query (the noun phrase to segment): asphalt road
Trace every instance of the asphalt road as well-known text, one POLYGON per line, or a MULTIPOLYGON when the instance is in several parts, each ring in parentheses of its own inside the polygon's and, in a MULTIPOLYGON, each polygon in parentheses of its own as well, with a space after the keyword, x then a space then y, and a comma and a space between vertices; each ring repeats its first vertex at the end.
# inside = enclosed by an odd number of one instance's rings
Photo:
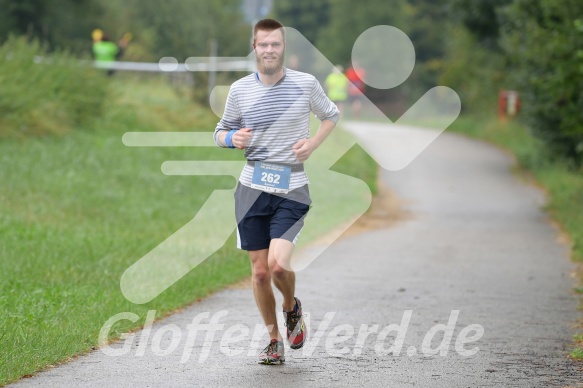
MULTIPOLYGON (((286 363, 281 366, 258 366, 255 355, 266 345, 266 337, 259 341, 253 340, 260 318, 248 285, 226 289, 154 325, 149 333, 139 331, 133 339, 111 346, 124 355, 114 356, 99 350, 16 383, 15 387, 190 387, 194 386, 215 387, 346 387, 546 387, 583 386, 582 367, 566 358, 578 316, 578 298, 573 293, 575 267, 568 258, 568 249, 543 211, 544 193, 520 181, 512 172, 512 158, 490 145, 447 133, 441 135, 425 152, 401 172, 382 172, 383 183, 396 193, 409 216, 387 228, 347 236, 334 243, 321 257, 297 275, 297 293, 309 318, 310 340, 303 350, 286 349, 286 363), (200 322, 194 343, 190 343, 197 318, 200 322), (212 316, 217 324, 208 325, 212 316)), ((347 125, 356 132, 366 130, 362 123, 347 125)))

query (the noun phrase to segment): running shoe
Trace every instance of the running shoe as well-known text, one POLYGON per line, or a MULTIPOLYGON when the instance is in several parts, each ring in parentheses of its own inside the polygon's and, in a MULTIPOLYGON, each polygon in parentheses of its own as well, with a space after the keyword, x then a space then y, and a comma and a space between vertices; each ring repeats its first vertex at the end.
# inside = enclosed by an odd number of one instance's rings
POLYGON ((272 365, 278 364, 282 364, 285 360, 284 351, 284 346, 283 342, 272 339, 268 346, 265 348, 259 356, 259 364, 272 365))
POLYGON ((294 307, 293 311, 289 312, 284 311, 285 325, 287 328, 287 337, 289 342, 292 349, 297 349, 301 348, 304 344, 305 340, 307 336, 307 333, 302 315, 302 310, 301 303, 299 299, 294 297, 296 304, 294 307))

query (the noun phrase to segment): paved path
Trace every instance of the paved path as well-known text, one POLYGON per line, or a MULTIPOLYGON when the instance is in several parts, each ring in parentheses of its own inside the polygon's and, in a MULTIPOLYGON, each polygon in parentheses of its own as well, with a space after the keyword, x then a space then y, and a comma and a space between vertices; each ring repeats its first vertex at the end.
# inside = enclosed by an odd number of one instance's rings
MULTIPOLYGON (((317 260, 298 275, 298 293, 310 317, 311 341, 303 352, 288 350, 286 365, 270 367, 257 365, 252 337, 259 319, 250 288, 244 287, 227 289, 153 326, 147 346, 138 346, 139 332, 127 355, 115 357, 96 351, 73 362, 18 382, 16 387, 163 387, 226 387, 230 386, 313 387, 349 386, 380 387, 546 387, 576 386, 583 380, 580 368, 565 357, 577 317, 578 298, 571 293, 574 283, 567 247, 558 241, 558 233, 540 209, 545 199, 540 191, 518 181, 511 172, 512 160, 493 146, 444 133, 417 159, 402 172, 382 172, 382 179, 402 200, 411 217, 388 228, 344 238, 333 245, 317 260), (220 319, 214 339, 205 349, 204 339, 209 330, 200 329, 193 347, 187 345, 187 325, 196 317, 205 313, 220 319), (449 323, 454 332, 444 355, 429 355, 429 349, 423 347, 424 337, 431 349, 438 349, 446 335, 440 330, 430 342, 431 332, 449 323), (385 352, 400 341, 396 331, 386 332, 399 325, 405 336, 398 355, 385 352), (228 345, 221 351, 219 339, 244 335, 247 328, 249 332, 242 341, 228 345), (477 339, 481 327, 484 335, 473 342, 461 344, 461 338, 477 339), (469 357, 458 353, 473 349, 477 352, 469 357), (227 351, 242 353, 238 356, 226 356, 227 351), (158 356, 165 348, 169 355, 158 356)), ((360 123, 349 124, 353 131, 367 130, 360 123)))

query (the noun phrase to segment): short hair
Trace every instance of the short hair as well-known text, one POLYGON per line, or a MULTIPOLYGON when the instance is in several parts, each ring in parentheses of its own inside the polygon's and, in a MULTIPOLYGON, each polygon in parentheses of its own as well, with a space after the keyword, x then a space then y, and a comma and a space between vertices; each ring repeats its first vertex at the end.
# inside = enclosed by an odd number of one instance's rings
POLYGON ((255 42, 257 31, 261 30, 262 31, 271 31, 280 30, 284 41, 285 41, 285 29, 282 23, 274 19, 268 19, 263 19, 257 22, 254 27, 253 32, 253 42, 255 42))

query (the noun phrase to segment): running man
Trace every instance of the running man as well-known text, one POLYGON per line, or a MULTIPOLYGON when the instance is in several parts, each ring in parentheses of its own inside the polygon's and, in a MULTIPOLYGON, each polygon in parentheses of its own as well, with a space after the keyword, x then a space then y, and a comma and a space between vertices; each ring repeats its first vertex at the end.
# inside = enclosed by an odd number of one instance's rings
POLYGON ((339 117, 339 111, 326 95, 314 76, 283 67, 285 51, 285 31, 281 23, 272 19, 263 19, 256 24, 253 31, 253 47, 256 55, 257 71, 235 82, 230 88, 223 116, 214 131, 214 141, 221 147, 245 150, 246 164, 241 174, 235 194, 238 248, 248 251, 252 268, 252 280, 254 297, 270 336, 270 342, 259 356, 259 364, 280 364, 285 361, 283 341, 278 329, 272 281, 283 296, 283 311, 290 349, 300 349, 304 344, 307 334, 302 315, 302 303, 295 296, 295 275, 290 265, 293 250, 311 203, 308 187, 309 182, 303 164, 328 136, 334 128, 339 117), (316 134, 310 138, 310 112, 314 113, 321 122, 316 134))

